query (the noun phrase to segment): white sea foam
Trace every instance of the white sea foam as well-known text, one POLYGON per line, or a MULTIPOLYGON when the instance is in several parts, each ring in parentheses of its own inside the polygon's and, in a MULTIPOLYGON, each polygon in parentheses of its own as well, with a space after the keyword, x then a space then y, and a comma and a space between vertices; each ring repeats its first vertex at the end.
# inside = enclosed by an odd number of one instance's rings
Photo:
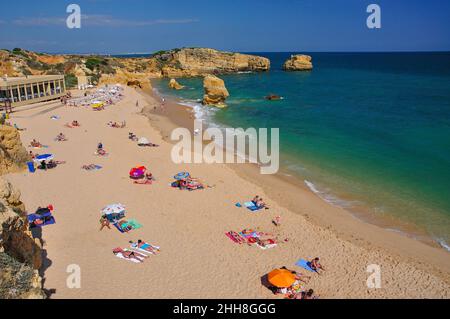
POLYGON ((436 240, 440 245, 443 248, 447 251, 450 252, 450 245, 445 242, 445 240, 441 239, 436 239, 436 240))

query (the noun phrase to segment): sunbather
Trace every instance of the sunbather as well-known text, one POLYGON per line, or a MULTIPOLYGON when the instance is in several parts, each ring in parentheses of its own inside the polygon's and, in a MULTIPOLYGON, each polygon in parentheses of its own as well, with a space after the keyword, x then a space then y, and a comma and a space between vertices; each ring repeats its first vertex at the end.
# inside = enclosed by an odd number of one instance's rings
POLYGON ((160 251, 159 247, 156 247, 146 243, 139 239, 137 242, 137 243, 130 242, 131 244, 136 246, 138 248, 147 251, 151 253, 155 253, 160 251))
POLYGON ((132 230, 134 228, 130 225, 126 223, 128 222, 123 220, 117 223, 118 227, 124 232, 128 232, 132 230))
POLYGON ((72 121, 71 125, 74 127, 80 127, 81 126, 77 120, 73 120, 75 121, 72 121))
POLYGON ((144 185, 148 184, 151 185, 153 183, 154 179, 153 174, 149 172, 146 172, 144 176, 144 178, 134 181, 135 184, 140 184, 144 185))
POLYGON ((124 250, 120 248, 117 248, 113 250, 113 253, 116 255, 121 254, 124 258, 129 259, 134 259, 140 261, 138 262, 143 262, 143 260, 141 260, 149 257, 137 252, 132 251, 124 250))
POLYGON ((43 146, 42 144, 35 139, 33 139, 30 144, 31 147, 35 147, 39 148, 43 146))
POLYGON ((59 133, 55 139, 55 140, 60 142, 63 141, 67 141, 67 140, 64 134, 63 133, 59 133))
POLYGON ((313 269, 316 273, 320 274, 319 270, 324 271, 325 271, 324 267, 322 266, 320 262, 319 257, 317 257, 310 261, 310 265, 311 269, 313 269))
POLYGON ((297 295, 298 296, 294 299, 305 299, 303 300, 312 299, 318 299, 319 297, 318 295, 314 295, 314 290, 312 289, 307 290, 309 291, 304 291, 297 295))

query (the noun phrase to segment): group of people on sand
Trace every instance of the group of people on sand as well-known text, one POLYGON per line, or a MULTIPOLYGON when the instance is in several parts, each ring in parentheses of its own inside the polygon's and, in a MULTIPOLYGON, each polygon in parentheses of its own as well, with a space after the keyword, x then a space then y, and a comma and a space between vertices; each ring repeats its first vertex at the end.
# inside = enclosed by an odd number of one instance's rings
POLYGON ((44 145, 35 139, 33 139, 30 143, 30 147, 39 148, 45 147, 44 146, 44 145))
POLYGON ((269 208, 264 201, 263 198, 262 198, 258 195, 257 195, 252 199, 252 203, 257 207, 260 208, 264 208, 268 209, 269 208))
MULTIPOLYGON (((318 299, 320 296, 315 294, 313 289, 304 290, 300 288, 304 284, 308 284, 311 278, 312 277, 303 274, 296 271, 290 270, 284 266, 279 269, 290 271, 294 275, 295 281, 290 287, 280 288, 272 287, 274 294, 282 294, 286 296, 286 299, 318 299)), ((311 264, 315 263, 315 269, 319 270, 319 269, 323 270, 323 266, 319 264, 318 258, 314 258, 310 263, 311 264)))
POLYGON ((108 126, 114 128, 125 128, 126 126, 126 122, 124 121, 121 122, 123 123, 119 123, 110 121, 110 122, 107 123, 108 126))

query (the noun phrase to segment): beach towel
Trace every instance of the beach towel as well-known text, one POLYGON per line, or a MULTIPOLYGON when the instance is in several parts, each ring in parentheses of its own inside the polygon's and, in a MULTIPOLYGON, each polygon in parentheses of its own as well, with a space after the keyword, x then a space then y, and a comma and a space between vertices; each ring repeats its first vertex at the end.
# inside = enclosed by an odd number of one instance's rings
POLYGON ((230 231, 224 234, 229 238, 229 239, 238 244, 246 243, 245 238, 243 238, 237 233, 233 231, 230 231))
POLYGON ((150 248, 154 248, 155 250, 159 250, 159 247, 150 245, 146 243, 140 247, 139 248, 137 243, 132 243, 130 247, 142 253, 151 254, 156 255, 156 252, 154 252, 146 250, 146 249, 150 248))
POLYGON ((310 262, 307 261, 303 259, 299 259, 301 260, 297 261, 295 265, 305 269, 311 272, 315 272, 310 266, 310 262))
POLYGON ((81 168, 87 171, 98 170, 102 169, 102 166, 98 165, 91 164, 89 165, 85 165, 81 168))
POLYGON ((126 224, 132 226, 133 229, 138 229, 144 227, 134 219, 130 219, 126 224))
POLYGON ((272 244, 267 244, 264 246, 263 246, 258 243, 257 244, 257 245, 260 249, 265 250, 273 248, 277 246, 277 244, 276 243, 272 244))
POLYGON ((264 207, 260 207, 256 206, 253 202, 248 202, 244 203, 245 207, 251 211, 257 211, 263 208, 264 207))
POLYGON ((55 219, 52 215, 51 213, 48 213, 43 215, 35 214, 31 214, 27 215, 27 218, 29 223, 29 227, 31 228, 42 227, 55 224, 56 223, 55 219), (36 219, 37 220, 41 220, 44 222, 41 224, 35 224, 36 219))
MULTIPOLYGON (((136 263, 140 263, 139 261, 134 258, 126 258, 122 253, 118 253, 114 255, 117 256, 115 257, 122 259, 123 259, 136 263)), ((139 260, 143 261, 145 259, 142 257, 136 256, 139 260)), ((128 251, 130 250, 124 249, 124 251, 128 251)))
MULTIPOLYGON (((143 226, 136 221, 137 220, 131 219, 122 224, 122 226, 126 228, 126 227, 131 226, 132 229, 129 231, 138 229, 142 227, 143 226)), ((125 233, 125 231, 120 227, 118 223, 115 223, 114 225, 121 233, 125 233)))

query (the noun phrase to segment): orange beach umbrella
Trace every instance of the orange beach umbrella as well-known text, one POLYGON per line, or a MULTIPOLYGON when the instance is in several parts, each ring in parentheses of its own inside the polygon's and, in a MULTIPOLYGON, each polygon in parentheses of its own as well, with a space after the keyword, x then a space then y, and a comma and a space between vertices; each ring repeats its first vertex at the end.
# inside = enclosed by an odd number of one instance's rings
POLYGON ((290 272, 289 270, 283 269, 278 269, 271 271, 268 275, 268 281, 273 285, 279 288, 285 288, 289 287, 293 285, 296 279, 295 280, 295 275, 290 272))

